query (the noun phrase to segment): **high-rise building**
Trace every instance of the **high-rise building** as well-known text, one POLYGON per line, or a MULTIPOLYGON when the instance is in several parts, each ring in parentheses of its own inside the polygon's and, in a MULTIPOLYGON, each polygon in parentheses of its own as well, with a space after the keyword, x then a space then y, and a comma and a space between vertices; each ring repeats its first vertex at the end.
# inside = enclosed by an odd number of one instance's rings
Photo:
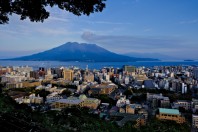
POLYGON ((198 79, 198 68, 194 68, 193 71, 193 77, 196 79, 198 79))
POLYGON ((30 71, 30 77, 37 79, 39 78, 39 73, 36 71, 30 71))
POLYGON ((90 74, 92 73, 88 74, 86 76, 86 73, 83 77, 84 81, 89 82, 93 82, 94 80, 94 74, 90 74))
POLYGON ((52 68, 51 70, 53 75, 54 74, 55 74, 57 78, 63 78, 63 70, 59 68, 52 68))
POLYGON ((129 77, 127 75, 125 78, 125 84, 128 85, 129 83, 129 77))
POLYGON ((73 70, 64 69, 63 72, 63 76, 65 80, 73 81, 73 70))
POLYGON ((125 72, 129 72, 130 73, 135 72, 136 69, 135 66, 129 66, 125 65, 124 64, 123 69, 125 72))
POLYGON ((187 91, 187 85, 183 83, 182 84, 182 94, 185 94, 187 91))
POLYGON ((50 67, 48 70, 47 68, 47 75, 52 75, 50 67))
POLYGON ((110 81, 110 76, 106 74, 105 76, 105 80, 108 81, 110 81))
POLYGON ((45 79, 48 79, 46 80, 50 79, 49 80, 54 78, 53 77, 50 67, 47 71, 47 75, 45 75, 45 79))
POLYGON ((23 67, 24 66, 20 67, 13 67, 14 70, 18 72, 23 72, 30 73, 28 72, 33 71, 33 68, 31 67, 27 67, 29 66, 23 67))

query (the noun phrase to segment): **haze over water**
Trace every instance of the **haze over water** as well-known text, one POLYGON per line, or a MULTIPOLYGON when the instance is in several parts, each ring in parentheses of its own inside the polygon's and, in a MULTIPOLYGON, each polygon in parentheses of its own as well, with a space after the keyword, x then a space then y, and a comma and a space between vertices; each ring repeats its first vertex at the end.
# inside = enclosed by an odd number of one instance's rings
POLYGON ((109 67, 120 68, 124 65, 131 65, 139 67, 140 66, 150 67, 155 66, 176 66, 185 65, 194 66, 198 66, 198 61, 151 61, 145 62, 147 61, 133 62, 70 62, 52 61, 0 61, 0 66, 29 66, 35 68, 33 69, 37 69, 40 67, 50 68, 57 67, 68 67, 75 66, 80 68, 85 69, 88 64, 88 66, 89 69, 100 69, 104 67, 109 67))

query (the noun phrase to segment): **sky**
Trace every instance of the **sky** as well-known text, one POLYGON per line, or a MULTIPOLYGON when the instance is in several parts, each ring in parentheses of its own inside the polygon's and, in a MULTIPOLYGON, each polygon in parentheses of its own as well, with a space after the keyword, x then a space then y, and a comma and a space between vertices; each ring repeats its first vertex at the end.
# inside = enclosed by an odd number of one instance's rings
POLYGON ((74 42, 96 44, 110 51, 122 54, 129 53, 153 53, 166 55, 178 58, 191 59, 198 59, 198 0, 106 0, 106 8, 100 13, 95 13, 88 16, 76 16, 71 13, 55 8, 47 8, 50 12, 50 17, 42 23, 30 22, 28 19, 21 21, 19 16, 15 15, 11 16, 10 19, 9 24, 0 25, 0 58, 12 57, 32 54, 62 45, 67 42, 74 42))

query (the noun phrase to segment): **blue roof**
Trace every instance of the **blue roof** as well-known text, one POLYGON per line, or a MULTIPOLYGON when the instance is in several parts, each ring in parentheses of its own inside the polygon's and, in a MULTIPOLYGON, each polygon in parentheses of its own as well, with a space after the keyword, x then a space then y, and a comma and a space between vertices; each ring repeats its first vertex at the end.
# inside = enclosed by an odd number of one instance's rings
POLYGON ((154 83, 153 85, 153 80, 144 80, 143 84, 145 85, 145 88, 155 88, 154 83))
POLYGON ((176 115, 180 115, 179 110, 177 109, 169 109, 163 108, 159 108, 159 112, 161 113, 168 114, 176 115))

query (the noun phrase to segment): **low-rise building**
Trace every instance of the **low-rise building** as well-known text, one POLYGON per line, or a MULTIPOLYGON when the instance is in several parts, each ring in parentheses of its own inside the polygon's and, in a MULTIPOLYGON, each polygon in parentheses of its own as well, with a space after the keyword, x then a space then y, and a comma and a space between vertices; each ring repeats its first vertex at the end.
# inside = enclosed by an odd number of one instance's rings
POLYGON ((194 115, 193 113, 192 118, 192 127, 197 128, 198 128, 198 115, 194 115))
POLYGON ((135 114, 135 110, 143 108, 142 107, 142 105, 138 104, 128 104, 130 105, 126 105, 126 113, 133 114, 135 114))
POLYGON ((58 95, 58 93, 56 92, 54 92, 52 93, 47 96, 46 97, 46 103, 52 103, 59 100, 63 98, 62 96, 58 95))
POLYGON ((183 100, 176 100, 178 101, 174 102, 173 101, 172 108, 180 109, 178 108, 181 107, 185 109, 186 110, 190 110, 192 108, 191 105, 191 101, 183 100))
POLYGON ((23 81, 25 82, 21 82, 23 83, 23 87, 36 87, 41 85, 41 82, 39 81, 23 81))
POLYGON ((111 83, 101 83, 103 84, 98 84, 91 86, 90 85, 90 90, 88 91, 89 95, 94 95, 107 94, 108 95, 112 93, 117 87, 115 84, 111 83))
POLYGON ((65 90, 67 89, 65 88, 51 87, 53 88, 48 88, 45 90, 51 92, 49 93, 58 92, 56 93, 60 94, 65 90))
POLYGON ((77 92, 79 93, 83 93, 88 87, 88 85, 86 84, 80 84, 82 85, 78 85, 77 88, 77 92))
POLYGON ((92 109, 96 109, 99 105, 101 101, 95 98, 89 98, 85 99, 83 103, 83 107, 87 107, 92 109))
POLYGON ((35 94, 31 94, 30 96, 29 94, 30 103, 40 104, 43 103, 43 97, 40 97, 38 93, 37 97, 35 94))
POLYGON ((165 108, 169 108, 170 104, 170 102, 169 98, 164 96, 161 94, 159 94, 147 93, 147 100, 150 104, 152 108, 157 108, 158 107, 165 108))
POLYGON ((161 120, 170 120, 174 121, 178 123, 184 123, 185 121, 185 117, 183 117, 179 111, 180 110, 174 109, 169 109, 163 108, 159 108, 159 114, 156 115, 156 119, 157 118, 161 120))
POLYGON ((139 115, 144 115, 144 116, 147 121, 148 117, 148 113, 147 110, 146 110, 142 108, 142 110, 141 108, 138 112, 139 115))
POLYGON ((165 97, 162 99, 160 99, 160 107, 163 108, 169 108, 170 106, 170 102, 169 97, 165 97))
POLYGON ((62 109, 67 107, 76 106, 82 107, 83 106, 82 103, 83 105, 83 100, 77 99, 61 99, 57 101, 56 101, 52 104, 52 108, 57 109, 62 109))
POLYGON ((3 75, 5 75, 7 73, 11 73, 13 69, 10 67, 0 67, 0 76, 3 75))
POLYGON ((23 88, 23 83, 17 82, 19 83, 6 83, 6 88, 23 88))
POLYGON ((94 80, 94 74, 88 73, 90 74, 85 74, 83 77, 84 81, 89 82, 93 82, 94 80))
POLYGON ((4 83, 12 83, 21 82, 27 79, 26 78, 24 75, 3 75, 1 78, 1 82, 4 83))
POLYGON ((145 79, 146 80, 149 78, 144 74, 138 74, 133 76, 134 77, 137 84, 142 85, 145 79))
POLYGON ((88 98, 84 95, 80 95, 79 97, 69 97, 66 99, 61 99, 57 101, 56 101, 52 104, 52 108, 59 109, 60 109, 73 106, 86 107, 93 109, 96 109, 99 105, 101 101, 99 99, 93 98, 88 98))
POLYGON ((198 110, 198 99, 192 98, 192 102, 191 105, 192 103, 192 108, 196 108, 194 109, 198 110))
POLYGON ((120 100, 119 98, 116 104, 117 107, 122 107, 128 104, 130 104, 130 102, 128 98, 127 100, 125 95, 120 95, 120 100))
POLYGON ((144 116, 143 115, 133 114, 122 113, 118 113, 114 112, 115 113, 110 113, 110 118, 116 118, 114 117, 118 118, 117 117, 123 118, 121 120, 117 121, 116 120, 117 125, 122 127, 123 125, 124 127, 124 124, 130 121, 135 122, 136 123, 132 125, 136 128, 140 128, 138 127, 146 125, 146 120, 144 116))
POLYGON ((122 113, 133 114, 137 114, 139 111, 140 110, 142 109, 142 105, 140 104, 127 104, 124 106, 119 108, 119 112, 122 113))
POLYGON ((43 97, 40 97, 38 94, 37 96, 34 94, 30 94, 32 95, 26 96, 15 98, 15 101, 20 104, 23 103, 28 104, 32 103, 35 104, 39 104, 43 103, 43 97))

